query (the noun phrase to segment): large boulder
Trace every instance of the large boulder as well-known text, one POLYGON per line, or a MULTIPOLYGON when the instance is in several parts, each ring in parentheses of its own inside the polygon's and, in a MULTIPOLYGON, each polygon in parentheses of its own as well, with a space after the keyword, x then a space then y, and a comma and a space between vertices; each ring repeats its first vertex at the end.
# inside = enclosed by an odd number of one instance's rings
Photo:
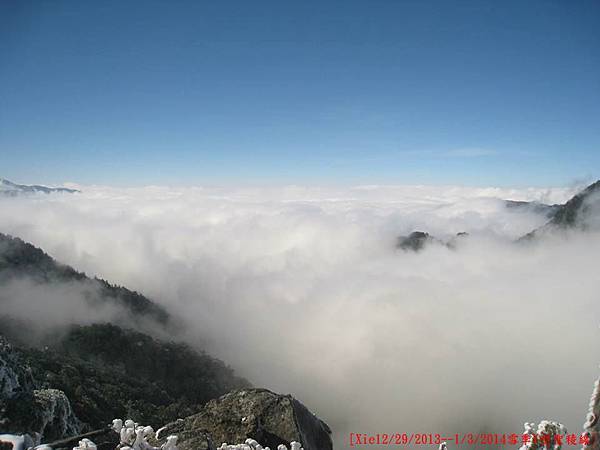
POLYGON ((312 413, 301 403, 290 395, 280 395, 265 389, 244 389, 229 393, 206 404, 199 413, 169 424, 160 432, 160 439, 156 444, 163 443, 168 435, 173 434, 178 435, 178 446, 180 450, 211 450, 223 443, 242 443, 248 438, 254 439, 264 446, 275 450, 279 444, 283 444, 289 447, 292 441, 300 442, 305 450, 329 450, 333 449, 330 428, 312 413))

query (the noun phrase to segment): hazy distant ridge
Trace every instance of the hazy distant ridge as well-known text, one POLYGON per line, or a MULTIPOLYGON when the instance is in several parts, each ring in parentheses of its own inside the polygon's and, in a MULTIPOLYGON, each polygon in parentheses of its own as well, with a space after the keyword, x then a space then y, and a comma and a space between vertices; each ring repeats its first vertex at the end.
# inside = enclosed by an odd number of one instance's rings
POLYGON ((14 196, 21 194, 34 193, 43 193, 47 194, 54 193, 79 193, 79 190, 59 187, 55 188, 39 185, 26 185, 14 183, 4 178, 0 178, 0 194, 14 196))

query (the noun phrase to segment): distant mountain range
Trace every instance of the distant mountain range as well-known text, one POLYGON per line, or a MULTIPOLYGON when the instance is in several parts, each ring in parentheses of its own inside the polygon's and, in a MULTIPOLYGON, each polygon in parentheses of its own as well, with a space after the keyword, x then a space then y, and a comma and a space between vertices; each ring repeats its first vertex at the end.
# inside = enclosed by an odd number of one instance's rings
MULTIPOLYGON (((80 301, 91 308, 108 303, 122 312, 119 319, 109 323, 94 322, 81 325, 65 325, 59 332, 46 336, 43 341, 32 341, 35 323, 7 316, 0 297, 0 352, 0 430, 10 432, 40 433, 45 439, 58 439, 102 428, 114 417, 125 417, 157 427, 184 416, 197 415, 169 424, 169 430, 181 434, 185 439, 200 435, 207 423, 217 430, 224 427, 248 436, 261 432, 265 442, 282 442, 269 434, 271 423, 257 419, 246 424, 239 415, 212 414, 219 404, 229 412, 232 404, 247 403, 251 411, 256 411, 255 398, 263 398, 266 406, 288 400, 260 391, 244 389, 251 385, 221 361, 182 343, 172 341, 178 326, 177 320, 163 308, 141 294, 87 275, 56 261, 42 250, 20 239, 0 233, 0 290, 15 280, 27 280, 43 287, 63 283, 90 286, 90 295, 81 295, 80 301), (208 402, 230 391, 242 388, 242 393, 214 402, 208 402)), ((505 201, 506 207, 528 209, 547 216, 547 223, 517 240, 529 241, 556 230, 581 230, 600 229, 600 179, 561 205, 546 205, 534 202, 505 201)), ((459 233, 446 243, 424 232, 414 232, 398 239, 397 248, 409 251, 418 251, 429 245, 441 244, 454 249, 460 240, 469 238, 468 233, 459 233)), ((19 185, 0 178, 0 194, 13 196, 30 193, 79 192, 73 189, 19 185)), ((318 430, 314 436, 322 436, 325 444, 307 448, 330 449, 326 426, 316 421, 308 428, 318 430)), ((288 430, 287 423, 277 409, 264 408, 278 417, 273 423, 288 430)), ((290 424, 296 420, 297 411, 289 408, 290 424)), ((312 440, 305 436, 304 443, 312 440)))
POLYGON ((80 192, 79 190, 59 187, 60 188, 55 188, 38 185, 29 185, 17 184, 3 178, 0 178, 0 195, 16 196, 23 194, 42 193, 46 194, 55 193, 76 193, 80 192))
MULTIPOLYGON (((505 200, 505 206, 512 209, 525 210, 544 215, 549 219, 547 223, 517 239, 517 242, 524 242, 533 240, 543 235, 557 231, 573 229, 585 230, 600 229, 600 179, 574 196, 564 204, 549 205, 537 202, 532 202, 505 200)), ((467 237, 468 233, 459 233, 452 239, 446 243, 424 231, 415 231, 406 236, 398 236, 396 244, 396 248, 407 251, 419 251, 433 243, 443 244, 451 248, 456 247, 457 239, 467 237)))

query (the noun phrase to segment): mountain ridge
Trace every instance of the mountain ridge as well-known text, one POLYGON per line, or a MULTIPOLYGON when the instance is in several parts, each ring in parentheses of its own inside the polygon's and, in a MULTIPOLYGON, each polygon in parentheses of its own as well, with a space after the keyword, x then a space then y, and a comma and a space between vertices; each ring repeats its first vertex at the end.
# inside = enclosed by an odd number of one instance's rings
MULTIPOLYGON (((545 215, 548 220, 545 224, 516 239, 516 242, 522 242, 531 241, 543 234, 558 230, 578 229, 583 230, 588 230, 592 228, 600 228, 600 217, 595 220, 599 223, 591 224, 588 220, 593 213, 600 215, 600 180, 597 180, 576 194, 564 203, 550 205, 534 201, 533 202, 509 200, 504 200, 504 206, 509 209, 526 210, 539 214, 545 215)), ((444 242, 424 231, 414 231, 407 235, 399 236, 396 241, 396 248, 401 250, 419 252, 432 243, 444 244, 444 242)), ((455 248, 456 238, 468 236, 468 233, 460 232, 454 238, 445 244, 448 248, 455 248)))
POLYGON ((519 238, 518 241, 524 241, 531 240, 543 234, 556 230, 580 229, 583 230, 589 229, 589 224, 586 223, 587 215, 595 211, 600 211, 600 181, 599 179, 576 194, 563 204, 559 205, 549 221, 545 224, 519 238))
POLYGON ((0 178, 0 195, 16 196, 22 194, 42 193, 46 194, 55 193, 67 193, 71 194, 76 193, 82 192, 76 189, 60 187, 49 187, 41 185, 32 185, 18 184, 10 181, 4 178, 0 178))
MULTIPOLYGON (((35 341, 31 336, 40 325, 27 317, 15 319, 4 310, 0 315, 0 338, 12 345, 11 356, 7 357, 9 345, 0 346, 0 425, 4 431, 16 433, 46 432, 51 439, 63 439, 65 430, 51 425, 62 421, 64 417, 54 417, 47 423, 35 412, 54 402, 59 402, 65 411, 71 411, 70 420, 82 431, 102 428, 115 417, 130 417, 140 422, 159 426, 195 412, 206 402, 235 389, 247 388, 252 385, 222 361, 177 340, 178 321, 165 309, 139 293, 97 278, 92 279, 69 266, 58 262, 39 248, 21 239, 0 233, 0 288, 16 280, 28 280, 43 287, 64 283, 81 283, 94 286, 93 296, 78 299, 93 311, 100 303, 107 302, 118 306, 126 313, 119 322, 109 323, 100 319, 89 324, 72 323, 58 326, 35 341), (27 374, 27 382, 6 382, 3 376, 13 373, 27 374)), ((4 292, 0 303, 11 299, 4 292)))
POLYGON ((84 272, 79 272, 68 265, 60 263, 39 248, 19 238, 0 233, 0 281, 6 281, 10 279, 27 277, 42 283, 50 283, 58 281, 74 281, 92 283, 97 285, 100 298, 106 299, 124 307, 133 314, 140 314, 151 317, 159 323, 165 325, 170 321, 171 315, 161 306, 139 293, 118 285, 114 285, 100 278, 89 278, 84 272))

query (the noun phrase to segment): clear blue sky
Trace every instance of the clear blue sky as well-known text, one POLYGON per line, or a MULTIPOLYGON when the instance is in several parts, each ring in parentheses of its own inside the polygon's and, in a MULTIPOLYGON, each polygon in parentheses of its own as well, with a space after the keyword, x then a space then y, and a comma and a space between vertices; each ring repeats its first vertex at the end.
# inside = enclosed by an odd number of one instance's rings
POLYGON ((558 185, 582 178, 600 177, 600 1, 377 1, 158 1, 4 1, 0 2, 0 176, 23 182, 64 182, 128 184, 265 183, 442 183, 514 185, 558 185))

